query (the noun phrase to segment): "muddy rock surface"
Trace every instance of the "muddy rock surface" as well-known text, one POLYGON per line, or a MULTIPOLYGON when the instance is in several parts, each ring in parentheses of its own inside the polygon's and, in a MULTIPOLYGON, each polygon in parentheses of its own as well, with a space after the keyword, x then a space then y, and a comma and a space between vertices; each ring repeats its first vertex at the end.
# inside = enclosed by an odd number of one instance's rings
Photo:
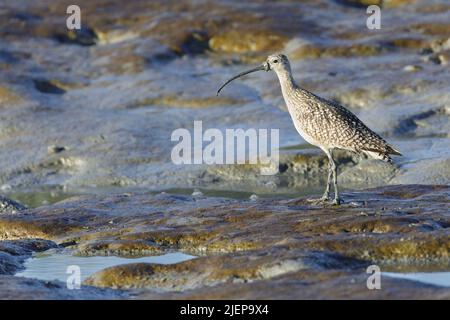
POLYGON ((87 299, 91 300, 106 299, 115 299, 126 298, 128 294, 115 290, 101 289, 85 286, 78 290, 71 290, 67 289, 66 285, 60 282, 44 281, 37 280, 4 275, 0 275, 0 287, 2 291, 0 299, 17 300, 40 300, 44 299, 51 300, 83 300, 87 299))
MULTIPOLYGON (((378 188, 344 193, 345 204, 339 207, 310 205, 304 198, 242 200, 202 196, 195 197, 163 193, 133 193, 74 197, 55 204, 12 214, 3 214, 0 218, 0 254, 21 257, 59 245, 77 255, 115 255, 129 257, 160 254, 172 251, 180 251, 199 256, 194 259, 170 265, 134 263, 104 269, 92 275, 84 281, 89 298, 107 297, 112 292, 116 297, 123 296, 143 298, 341 298, 450 298, 450 289, 387 277, 383 277, 383 290, 368 290, 366 268, 375 263, 383 270, 418 270, 429 269, 448 270, 450 258, 450 190, 449 186, 405 185, 378 188), (94 287, 113 291, 95 291, 94 287)), ((0 275, 2 286, 15 285, 17 298, 22 290, 41 292, 46 288, 43 282, 26 280, 0 275)), ((18 258, 0 265, 2 274, 13 274, 23 261, 18 258)), ((51 292, 43 293, 43 298, 52 297, 69 298, 61 287, 51 292)))

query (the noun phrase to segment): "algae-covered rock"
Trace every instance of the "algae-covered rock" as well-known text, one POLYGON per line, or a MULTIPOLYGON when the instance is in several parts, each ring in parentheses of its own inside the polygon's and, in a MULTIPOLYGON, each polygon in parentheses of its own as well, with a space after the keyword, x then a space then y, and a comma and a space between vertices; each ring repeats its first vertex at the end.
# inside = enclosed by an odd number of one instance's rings
POLYGON ((288 40, 281 35, 268 31, 258 30, 260 31, 232 30, 227 32, 218 34, 212 37, 209 42, 211 49, 215 51, 231 53, 243 53, 263 51, 272 52, 280 50, 286 42, 288 40))
POLYGON ((447 38, 450 34, 450 24, 448 23, 432 22, 424 22, 422 23, 415 24, 411 26, 410 25, 410 29, 414 31, 422 33, 426 35, 433 36, 447 36, 447 38))
POLYGON ((290 58, 295 59, 305 59, 310 58, 314 59, 326 57, 341 57, 345 58, 352 57, 358 57, 371 56, 379 54, 384 49, 379 45, 361 44, 357 44, 345 46, 329 46, 325 47, 320 45, 309 44, 305 44, 294 50, 289 54, 290 58))
POLYGON ((417 49, 422 49, 430 45, 430 41, 426 39, 422 38, 417 38, 406 37, 402 38, 399 38, 388 41, 388 44, 398 48, 417 49))
POLYGON ((266 251, 248 251, 240 253, 194 259, 184 262, 171 265, 148 264, 144 263, 130 264, 108 268, 98 272, 86 279, 85 284, 100 287, 107 287, 124 289, 137 288, 149 288, 167 291, 182 291, 207 286, 222 285, 226 283, 234 283, 251 282, 257 280, 270 279, 302 270, 327 266, 353 268, 363 265, 361 261, 343 258, 337 255, 314 252, 310 253, 302 250, 291 250, 282 247, 266 251))
POLYGON ((160 254, 164 252, 162 248, 149 241, 139 240, 140 239, 132 240, 104 240, 106 241, 101 240, 94 240, 90 242, 80 244, 77 248, 74 254, 83 256, 96 255, 94 256, 103 255, 108 256, 112 255, 123 256, 134 256, 155 255, 160 254))
POLYGON ((167 107, 190 108, 204 108, 220 106, 230 106, 242 104, 244 101, 229 97, 217 97, 193 98, 178 96, 174 96, 164 96, 152 98, 148 98, 131 103, 127 108, 137 108, 143 106, 160 106, 167 107))

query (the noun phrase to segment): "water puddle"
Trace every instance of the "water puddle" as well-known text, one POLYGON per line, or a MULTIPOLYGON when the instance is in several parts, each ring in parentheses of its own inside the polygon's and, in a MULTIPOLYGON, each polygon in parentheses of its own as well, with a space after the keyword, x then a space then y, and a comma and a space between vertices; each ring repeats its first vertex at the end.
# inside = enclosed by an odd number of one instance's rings
POLYGON ((42 190, 26 190, 11 192, 5 192, 4 194, 8 197, 24 205, 29 208, 34 208, 45 205, 50 205, 74 196, 79 195, 79 193, 73 192, 66 192, 59 190, 47 190, 43 188, 42 190))
MULTIPOLYGON (((309 186, 306 188, 286 188, 286 186, 281 185, 277 188, 277 192, 268 192, 267 189, 246 191, 247 190, 234 190, 232 185, 221 189, 203 188, 168 188, 151 190, 139 187, 133 188, 121 188, 109 187, 92 189, 88 188, 79 188, 68 191, 40 189, 36 190, 24 190, 4 193, 7 197, 19 202, 29 208, 36 208, 41 206, 54 204, 72 197, 95 194, 104 195, 118 193, 148 192, 152 194, 158 194, 163 191, 174 195, 182 195, 191 196, 195 192, 200 191, 203 196, 210 197, 220 197, 241 200, 248 200, 252 195, 257 194, 258 198, 265 199, 278 199, 317 195, 323 191, 321 186, 309 186)), ((242 185, 239 187, 245 189, 242 185)), ((346 190, 344 187, 342 190, 346 190)))
POLYGON ((385 276, 394 278, 410 280, 419 282, 427 284, 435 285, 445 287, 450 287, 450 272, 422 272, 406 273, 386 272, 381 273, 385 276))
POLYGON ((28 259, 24 265, 25 269, 17 273, 16 276, 44 280, 48 281, 57 280, 65 282, 72 272, 67 268, 70 266, 79 266, 81 273, 81 282, 94 273, 103 269, 114 266, 132 263, 174 264, 196 258, 197 257, 179 252, 168 253, 160 256, 152 256, 136 258, 126 258, 114 256, 91 256, 87 257, 75 256, 65 253, 39 253, 28 259))

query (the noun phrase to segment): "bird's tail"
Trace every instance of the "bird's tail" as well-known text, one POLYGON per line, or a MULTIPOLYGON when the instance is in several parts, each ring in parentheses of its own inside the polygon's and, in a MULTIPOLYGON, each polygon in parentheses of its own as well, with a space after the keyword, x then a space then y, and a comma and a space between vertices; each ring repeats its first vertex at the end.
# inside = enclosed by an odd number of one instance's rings
POLYGON ((369 148, 362 150, 366 155, 372 158, 384 161, 385 162, 392 164, 392 159, 389 155, 395 155, 402 156, 402 155, 398 150, 393 147, 389 145, 386 145, 384 149, 385 150, 382 150, 374 148, 369 148))

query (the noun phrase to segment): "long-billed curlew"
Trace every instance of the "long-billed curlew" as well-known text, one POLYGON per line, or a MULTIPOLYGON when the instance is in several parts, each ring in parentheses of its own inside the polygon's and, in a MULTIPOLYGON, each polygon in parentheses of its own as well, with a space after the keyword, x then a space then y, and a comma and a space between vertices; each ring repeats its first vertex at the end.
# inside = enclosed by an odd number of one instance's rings
POLYGON ((391 163, 392 161, 389 155, 401 155, 401 153, 370 129, 350 111, 338 104, 320 97, 298 86, 293 78, 288 58, 282 54, 270 55, 261 66, 241 73, 232 78, 219 88, 217 96, 224 86, 237 78, 253 72, 274 70, 278 77, 284 99, 296 129, 307 142, 320 148, 325 152, 329 160, 327 185, 323 196, 319 199, 315 199, 311 201, 323 202, 329 199, 331 179, 333 176, 333 181, 335 193, 333 204, 340 204, 341 200, 339 196, 337 182, 337 167, 333 158, 333 149, 340 149, 348 150, 358 153, 364 153, 370 157, 391 163))

